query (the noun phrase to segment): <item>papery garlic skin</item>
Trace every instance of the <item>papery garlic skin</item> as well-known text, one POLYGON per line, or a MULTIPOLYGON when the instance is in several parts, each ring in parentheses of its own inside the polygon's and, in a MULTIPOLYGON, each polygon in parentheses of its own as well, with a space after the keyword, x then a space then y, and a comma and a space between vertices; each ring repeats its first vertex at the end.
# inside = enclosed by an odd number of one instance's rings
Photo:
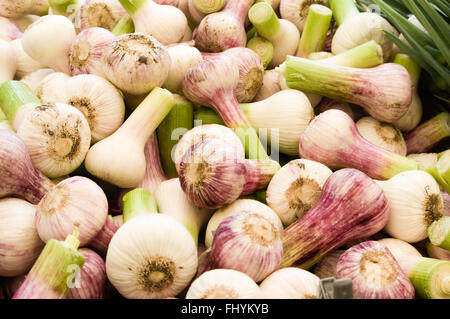
POLYGON ((202 141, 206 139, 219 139, 228 144, 234 145, 235 147, 236 154, 235 154, 237 158, 244 158, 245 154, 244 149, 237 135, 229 128, 225 126, 216 124, 209 124, 205 125, 200 125, 195 127, 184 134, 177 144, 173 157, 174 162, 178 173, 180 173, 180 165, 182 158, 191 147, 202 141))
POLYGON ((113 236, 118 229, 123 223, 123 216, 119 215, 114 217, 108 216, 103 227, 95 236, 89 243, 88 246, 92 248, 97 252, 103 256, 106 256, 107 250, 110 242, 113 236))
POLYGON ((87 248, 81 248, 77 251, 85 258, 85 262, 82 267, 78 277, 75 282, 75 286, 70 290, 66 298, 69 299, 103 299, 106 282, 106 268, 104 260, 97 254, 93 251, 87 248))
POLYGON ((283 268, 276 271, 267 277, 260 285, 261 294, 263 299, 320 299, 322 295, 320 285, 320 278, 306 270, 293 267, 286 267, 288 268, 283 268))
POLYGON ((200 63, 203 59, 201 54, 199 50, 195 47, 183 44, 168 47, 168 52, 170 56, 171 63, 170 68, 168 75, 163 85, 163 87, 167 89, 173 93, 182 93, 182 83, 184 76, 188 69, 200 63))
POLYGON ((49 177, 57 177, 71 173, 82 163, 89 149, 91 138, 91 134, 88 122, 81 112, 69 105, 58 103, 49 103, 34 107, 31 113, 21 122, 20 126, 17 130, 17 134, 22 138, 26 145, 33 163, 42 173, 49 177))
POLYGON ((241 211, 224 219, 216 229, 211 249, 211 257, 213 265, 217 268, 233 269, 244 273, 250 276, 255 282, 259 282, 263 280, 280 266, 283 250, 281 240, 280 231, 267 219, 261 215, 250 211, 241 211))
POLYGON ((66 83, 66 89, 65 91, 66 97, 62 102, 72 106, 82 112, 89 124, 91 132, 91 136, 92 144, 107 137, 113 133, 120 127, 124 120, 125 112, 125 104, 122 96, 119 90, 114 87, 110 82, 96 75, 80 75, 70 78, 66 83))
POLYGON ((40 82, 39 86, 34 91, 35 95, 44 103, 52 103, 59 102, 64 100, 66 85, 66 81, 71 78, 68 74, 61 72, 53 72, 44 77, 40 82))
POLYGON ((423 112, 423 106, 418 91, 414 89, 412 97, 412 101, 406 113, 400 119, 393 123, 393 125, 402 131, 405 132, 412 130, 419 124, 422 118, 423 112))
POLYGON ((318 4, 328 6, 328 0, 315 0, 311 1, 305 0, 280 0, 280 14, 282 19, 286 19, 292 23, 298 28, 300 32, 302 32, 309 11, 309 7, 313 4, 318 4))
POLYGON ((345 251, 346 250, 341 249, 337 249, 325 255, 323 259, 314 267, 314 274, 320 278, 321 279, 332 277, 336 277, 336 266, 338 262, 339 258, 345 251))
POLYGON ((412 243, 419 242, 427 237, 427 227, 434 221, 442 216, 443 208, 443 199, 438 184, 433 177, 424 171, 413 170, 398 174, 387 181, 376 181, 382 188, 389 203, 390 209, 389 219, 384 229, 388 234, 397 239, 412 243))
POLYGON ((16 0, 14 1, 3 1, 0 5, 0 14, 1 16, 10 18, 19 17, 26 14, 34 14, 43 15, 47 13, 49 6, 47 0, 16 0))
POLYGON ((204 273, 192 283, 186 295, 186 299, 254 299, 261 298, 261 292, 257 284, 248 276, 238 271, 229 269, 214 269, 204 273))
POLYGON ((385 245, 376 241, 365 241, 349 249, 343 253, 339 259, 336 270, 337 278, 351 278, 353 285, 353 294, 356 299, 414 299, 414 287, 403 270, 393 255, 385 245))
POLYGON ((45 66, 38 62, 32 59, 23 49, 21 39, 16 39, 11 42, 11 44, 15 53, 16 59, 16 78, 20 79, 29 74, 33 72, 37 71, 45 66))
POLYGON ((108 210, 108 204, 106 196, 101 188, 94 182, 87 178, 79 176, 75 176, 64 180, 57 185, 49 192, 45 195, 37 207, 36 214, 36 225, 40 238, 46 242, 51 239, 63 240, 76 229, 78 229, 80 245, 83 246, 89 243, 103 227, 106 221, 108 210))
POLYGON ((74 26, 68 18, 58 15, 48 15, 38 19, 37 21, 30 25, 24 33, 22 39, 23 50, 33 59, 38 62, 59 72, 70 73, 68 54, 69 55, 70 46, 76 35, 74 26), (51 47, 48 46, 49 43, 53 43, 51 47))
POLYGON ((78 34, 71 44, 69 58, 70 71, 71 75, 86 74, 93 74, 103 76, 103 65, 101 61, 103 52, 106 48, 115 38, 113 34, 104 28, 92 27, 84 30, 78 34))
POLYGON ((314 110, 317 115, 326 111, 330 109, 337 109, 343 111, 355 121, 356 117, 349 103, 334 100, 327 98, 323 98, 320 102, 315 108, 314 106, 314 110))
POLYGON ((279 83, 279 73, 276 69, 272 69, 270 70, 266 70, 263 77, 263 83, 253 100, 255 102, 263 100, 268 98, 274 94, 282 90, 279 83))
POLYGON ((135 33, 131 34, 126 34, 118 37, 107 46, 104 51, 102 57, 103 71, 108 80, 112 82, 116 87, 127 93, 137 95, 150 92, 153 88, 161 86, 167 78, 170 68, 171 60, 167 49, 158 41, 154 38, 144 34, 135 33))
POLYGON ((22 31, 19 29, 17 25, 10 20, 4 17, 0 16, 0 40, 3 40, 9 42, 15 39, 19 39, 22 35, 22 31))
POLYGON ((132 299, 148 299, 174 297, 188 285, 197 270, 197 249, 194 241, 186 228, 172 217, 161 214, 145 214, 136 217, 125 223, 116 233, 111 241, 106 258, 106 267, 108 278, 115 287, 124 297, 132 299))
POLYGON ((43 68, 29 74, 23 77, 20 81, 24 82, 37 96, 37 94, 40 86, 43 79, 54 72, 55 71, 49 68, 43 68))
POLYGON ((399 154, 399 155, 406 156, 407 150, 406 143, 400 130, 392 125, 385 123, 383 123, 371 117, 363 117, 356 122, 356 126, 363 137, 371 143, 380 147, 388 151, 399 154))
POLYGON ((339 54, 364 43, 370 40, 375 40, 382 48, 383 54, 383 58, 385 62, 389 60, 393 52, 393 42, 388 39, 382 30, 386 30, 397 35, 398 33, 396 29, 384 18, 377 14, 369 12, 363 12, 347 19, 339 26, 334 35, 332 41, 332 54, 339 54))
POLYGON ((108 30, 112 30, 116 25, 119 21, 126 13, 125 9, 123 8, 118 0, 85 0, 81 5, 76 12, 74 17, 77 29, 83 30, 94 27, 98 27, 103 28, 108 30))
POLYGON ((14 49, 12 45, 8 42, 4 40, 0 40, 0 84, 13 79, 16 71, 16 58, 14 49))
POLYGON ((35 206, 22 199, 12 198, 2 198, 0 202, 0 276, 5 276, 9 277, 21 275, 29 270, 39 255, 44 245, 39 236, 35 224, 35 206))
POLYGON ((291 161, 280 169, 274 176, 268 186, 266 196, 267 203, 278 215, 285 226, 288 226, 300 218, 317 202, 322 192, 322 188, 329 176, 333 173, 329 168, 322 164, 317 162, 305 159, 299 159, 291 161))
POLYGON ((217 210, 211 217, 208 222, 205 234, 205 244, 206 248, 210 248, 212 244, 215 232, 217 228, 224 219, 228 217, 241 211, 250 211, 261 215, 272 223, 278 232, 284 229, 281 221, 277 214, 268 206, 258 201, 250 199, 239 199, 227 206, 225 206, 217 210))

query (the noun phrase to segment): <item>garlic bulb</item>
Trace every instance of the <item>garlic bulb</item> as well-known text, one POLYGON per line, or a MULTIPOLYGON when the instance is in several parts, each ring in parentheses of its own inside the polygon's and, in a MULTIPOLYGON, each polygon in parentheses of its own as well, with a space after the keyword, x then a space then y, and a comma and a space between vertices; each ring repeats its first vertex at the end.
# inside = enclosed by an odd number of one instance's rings
POLYGON ((77 251, 84 257, 85 261, 73 288, 69 292, 66 299, 103 299, 106 282, 106 269, 104 260, 97 254, 93 251, 87 248, 82 248, 77 251))
POLYGON ((374 39, 382 48, 384 62, 389 61, 393 52, 393 42, 387 38, 383 30, 391 32, 398 35, 397 30, 385 19, 378 14, 367 12, 363 12, 348 18, 340 25, 333 36, 332 45, 332 54, 338 54, 346 51, 374 39))
POLYGON ((182 93, 182 83, 185 74, 187 70, 201 62, 203 59, 201 54, 199 50, 192 46, 184 44, 179 44, 172 46, 168 47, 168 52, 170 56, 171 64, 169 73, 163 85, 163 87, 167 89, 173 93, 182 93))
POLYGON ((263 83, 261 87, 256 95, 253 100, 255 102, 263 100, 282 90, 279 83, 279 73, 276 69, 273 69, 265 71, 263 78, 263 83))
POLYGON ((268 143, 273 149, 277 149, 284 154, 291 155, 298 155, 298 147, 301 136, 314 117, 314 112, 310 102, 306 95, 300 91, 288 89, 276 93, 264 100, 247 104, 241 104, 242 109, 254 128, 259 131, 260 138, 263 133, 267 133, 266 139, 268 143))
POLYGON ((443 206, 443 201, 439 186, 433 177, 424 171, 412 170, 398 174, 386 181, 376 181, 382 188, 389 203, 390 209, 389 219, 385 227, 385 231, 394 238, 413 243, 427 238, 427 229, 430 224, 442 216, 443 206))
POLYGON ((109 136, 117 130, 123 123, 125 112, 125 106, 123 98, 120 92, 108 81, 98 76, 90 74, 73 76, 66 81, 65 92, 65 98, 61 101, 76 108, 83 113, 89 125, 91 132, 91 138, 93 144, 109 136))
POLYGON ((239 152, 235 155, 239 158, 243 158, 245 154, 242 146, 238 147, 240 145, 242 145, 237 135, 230 129, 222 125, 214 124, 203 125, 197 126, 185 133, 178 143, 175 150, 173 157, 174 162, 178 173, 180 173, 180 165, 182 158, 191 147, 206 139, 220 139, 228 144, 236 145, 236 152, 239 152))
POLYGON ((282 19, 285 19, 291 22, 298 28, 301 33, 302 31, 309 11, 309 7, 313 4, 318 4, 328 6, 328 0, 284 0, 280 0, 280 14, 282 19))
POLYGON ((144 214, 133 218, 120 227, 113 237, 109 246, 106 261, 106 268, 108 279, 125 298, 136 298, 140 299, 174 297, 188 285, 197 270, 197 249, 193 238, 184 226, 172 217, 161 214, 144 214))
POLYGON ((256 282, 260 282, 280 266, 283 250, 280 230, 275 227, 272 222, 264 217, 260 214, 249 211, 242 211, 225 218, 216 229, 211 249, 211 259, 215 268, 232 269, 239 271, 248 275, 256 282))
POLYGON ((339 101, 327 98, 323 98, 319 104, 315 107, 314 108, 315 114, 317 115, 331 109, 337 109, 343 111, 355 121, 355 117, 356 117, 349 103, 339 101))
POLYGON ((34 92, 41 101, 45 103, 53 103, 62 101, 64 98, 65 83, 70 77, 68 74, 60 72, 53 72, 44 77, 41 81, 39 85, 34 92))
POLYGON ((259 214, 265 218, 270 221, 277 231, 283 230, 283 226, 279 217, 271 208, 264 204, 258 201, 250 199, 239 199, 227 206, 225 206, 217 210, 211 217, 208 222, 205 234, 205 244, 206 248, 210 248, 212 244, 215 232, 217 228, 223 220, 229 216, 236 214, 242 211, 250 211, 259 214))
POLYGON ((22 32, 15 23, 8 19, 4 17, 0 16, 0 40, 3 40, 9 42, 15 39, 18 39, 22 37, 22 32))
POLYGON ((70 72, 68 55, 72 41, 75 39, 76 34, 74 26, 68 18, 60 15, 46 15, 30 25, 24 33, 22 39, 23 50, 33 59, 38 62, 59 72, 69 73, 70 72), (52 45, 48 46, 50 42, 52 45))
POLYGON ((303 269, 291 267, 286 268, 283 268, 276 271, 267 277, 260 285, 260 289, 262 294, 262 298, 273 299, 320 299, 322 295, 320 285, 320 278, 310 272, 303 269))
POLYGON ((108 80, 112 82, 116 87, 127 93, 137 95, 150 92, 153 88, 161 86, 167 78, 170 68, 171 60, 167 49, 157 40, 154 37, 138 33, 120 35, 106 47, 102 56, 103 71, 108 80))
POLYGON ((43 15, 47 13, 49 7, 48 0, 28 0, 26 1, 2 1, 0 4, 0 14, 1 16, 10 18, 19 17, 23 15, 30 14, 43 15))
POLYGON ((339 258, 345 251, 346 250, 340 249, 331 252, 325 255, 323 259, 314 267, 314 274, 320 278, 322 279, 332 277, 336 277, 336 266, 338 262, 339 258))
POLYGON ((40 16, 38 15, 30 14, 19 17, 9 19, 19 28, 21 32, 24 32, 28 27, 30 25, 40 18, 40 16))
POLYGON ((14 198, 2 198, 0 202, 0 276, 16 276, 24 274, 30 269, 42 250, 44 244, 39 237, 35 224, 35 206, 23 200, 14 198))
POLYGON ((93 74, 103 76, 103 69, 101 61, 102 55, 105 49, 115 38, 113 34, 107 30, 102 28, 95 27, 93 28, 89 28, 82 31, 77 35, 71 44, 69 58, 70 71, 71 75, 86 74, 93 74))
POLYGON ((91 138, 91 134, 88 123, 82 113, 76 109, 68 105, 59 103, 49 103, 34 107, 32 111, 17 129, 17 133, 26 145, 33 163, 42 173, 49 177, 57 177, 71 173, 82 163, 89 149, 91 138))
POLYGON ((133 20, 135 27, 135 32, 147 34, 155 38, 164 45, 166 45, 180 42, 183 37, 188 25, 187 19, 181 10, 173 6, 158 4, 151 0, 141 0, 137 1, 125 0, 120 0, 121 4, 128 12, 133 20))
POLYGON ((24 82, 36 95, 41 85, 42 80, 49 75, 55 72, 54 71, 54 70, 47 68, 43 69, 40 69, 27 75, 23 77, 20 81, 24 82))
POLYGON ((368 116, 369 117, 364 117, 357 121, 356 124, 358 130, 365 139, 374 144, 388 151, 402 155, 406 157, 407 149, 406 144, 402 134, 400 130, 392 125, 387 123, 383 123, 377 120, 372 117, 368 116))
POLYGON ((103 28, 107 30, 112 30, 116 25, 119 21, 126 13, 125 9, 123 8, 118 0, 85 0, 80 6, 76 12, 74 18, 77 24, 76 27, 81 30, 83 30, 94 27, 98 27, 103 28))
POLYGON ((88 246, 92 248, 97 252, 103 256, 105 256, 110 242, 113 236, 117 230, 123 223, 123 217, 124 216, 120 215, 113 217, 109 214, 103 227, 89 243, 88 246))
POLYGON ((288 226, 300 218, 317 202, 321 194, 323 185, 332 173, 331 169, 320 163, 305 159, 299 159, 291 161, 279 170, 272 179, 268 186, 266 195, 267 203, 278 215, 285 226, 288 226))
POLYGON ((40 238, 46 242, 51 239, 63 239, 74 231, 74 229, 78 229, 80 245, 83 246, 89 243, 97 234, 105 224, 108 212, 108 204, 106 196, 103 191, 96 183, 85 177, 75 176, 64 180, 57 185, 43 197, 37 207, 36 214, 36 225, 40 238))
POLYGON ((204 273, 193 282, 189 288, 185 299, 256 299, 261 297, 261 292, 257 284, 248 276, 238 271, 229 269, 214 269, 204 273))
POLYGON ((16 71, 16 57, 14 49, 12 45, 8 42, 0 39, 0 84, 13 79, 16 71))
POLYGON ((27 75, 40 69, 45 66, 29 57, 23 49, 21 39, 17 39, 10 42, 14 50, 16 58, 16 78, 20 79, 27 75))

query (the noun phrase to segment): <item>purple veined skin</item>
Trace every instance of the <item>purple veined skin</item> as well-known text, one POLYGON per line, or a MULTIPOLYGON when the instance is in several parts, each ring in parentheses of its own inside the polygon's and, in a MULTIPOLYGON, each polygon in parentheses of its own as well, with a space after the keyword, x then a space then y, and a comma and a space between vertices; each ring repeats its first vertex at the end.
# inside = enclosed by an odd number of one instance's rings
POLYGON ((33 204, 38 204, 47 192, 51 190, 54 186, 52 182, 35 168, 32 163, 26 147, 24 143, 17 134, 10 130, 6 129, 0 129, 0 192, 0 197, 7 197, 16 196, 24 199, 33 204))
POLYGON ((385 150, 369 142, 362 137, 357 128, 353 120, 344 112, 336 109, 332 109, 324 112, 317 116, 310 124, 300 139, 299 148, 300 157, 316 161, 325 165, 332 169, 336 169, 346 167, 354 168, 360 170, 373 178, 380 179, 388 179, 403 171, 417 169, 418 165, 416 161, 394 153, 385 150))
POLYGON ((119 228, 109 215, 103 227, 97 234, 89 243, 88 246, 93 248, 96 251, 103 256, 106 256, 107 250, 110 242, 112 238, 115 233, 119 228))
POLYGON ((366 241, 350 248, 341 255, 336 267, 336 272, 337 278, 350 278, 352 281, 354 298, 361 299, 414 299, 415 293, 414 287, 408 277, 387 247, 382 243, 375 241, 366 241))
POLYGON ((380 186, 375 183, 370 177, 358 170, 348 168, 339 170, 331 175, 324 185, 320 199, 305 215, 282 232, 282 237, 284 254, 281 267, 289 267, 294 266, 306 269, 314 265, 329 252, 338 248, 349 241, 375 234, 385 226, 389 217, 389 208, 387 200, 380 186))

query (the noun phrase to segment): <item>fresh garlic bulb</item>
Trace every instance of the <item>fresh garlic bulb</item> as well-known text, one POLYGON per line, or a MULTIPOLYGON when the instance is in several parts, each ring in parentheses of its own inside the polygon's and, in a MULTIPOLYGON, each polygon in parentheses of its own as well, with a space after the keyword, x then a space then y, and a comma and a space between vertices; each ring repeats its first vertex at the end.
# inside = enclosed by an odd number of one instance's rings
POLYGON ((8 42, 0 39, 0 84, 13 79, 16 71, 16 58, 15 51, 12 45, 8 42))
POLYGON ((229 216, 236 214, 242 211, 250 211, 259 214, 265 218, 270 221, 277 231, 283 230, 283 226, 278 216, 271 208, 264 204, 258 201, 250 199, 239 199, 229 205, 222 207, 215 212, 209 220, 207 226, 205 234, 205 244, 206 248, 210 248, 212 244, 215 232, 217 228, 223 220, 229 216))
POLYGON ((143 214, 135 217, 125 223, 114 235, 109 246, 106 261, 107 277, 121 295, 127 298, 147 299, 157 298, 174 297, 188 285, 197 270, 197 248, 191 235, 184 226, 172 217, 161 214, 143 214))
POLYGON ((112 30, 116 26, 119 21, 126 13, 125 9, 123 8, 118 0, 85 0, 78 9, 75 14, 74 18, 77 24, 77 29, 83 30, 94 27, 98 27, 103 28, 107 30, 112 30))
POLYGON ((39 88, 41 85, 42 80, 52 73, 54 73, 54 70, 47 68, 43 69, 40 69, 27 75, 23 77, 20 81, 24 82, 35 94, 38 92, 39 88))
POLYGON ((140 33, 133 33, 119 36, 106 47, 102 56, 103 71, 108 80, 112 82, 116 87, 127 93, 137 95, 150 92, 153 88, 161 86, 166 79, 170 70, 171 60, 167 48, 160 43, 156 38, 140 33))
POLYGON ((263 100, 282 90, 279 83, 279 73, 276 69, 272 69, 270 70, 266 70, 263 77, 263 83, 261 87, 256 95, 253 100, 255 102, 263 100))
POLYGON ((102 55, 103 52, 109 43, 115 39, 114 35, 109 31, 102 28, 95 27, 86 29, 79 33, 73 41, 70 48, 69 58, 70 72, 72 75, 85 74, 93 74, 103 76, 103 69, 101 61, 102 55))
POLYGON ((68 74, 60 72, 53 72, 44 77, 40 82, 39 86, 33 91, 40 100, 45 103, 52 103, 61 101, 64 99, 64 95, 65 83, 70 77, 68 74))
POLYGON ((278 215, 285 226, 290 225, 300 218, 317 202, 322 192, 322 188, 328 178, 333 173, 327 166, 315 161, 304 159, 300 159, 291 161, 279 170, 272 179, 267 188, 266 199, 268 204, 278 215))
POLYGON ((233 131, 225 126, 216 124, 209 124, 197 126, 185 133, 176 146, 176 148, 173 157, 174 162, 178 173, 180 173, 180 165, 182 158, 191 147, 206 139, 219 139, 223 141, 228 144, 235 145, 237 153, 236 156, 237 158, 241 158, 245 157, 245 153, 241 143, 237 135, 233 131), (237 146, 241 145, 241 147, 237 146))
POLYGON ((320 278, 322 279, 332 277, 336 277, 336 266, 338 262, 339 258, 345 251, 346 250, 340 249, 331 252, 325 255, 325 256, 314 268, 314 274, 320 278))
POLYGON ((387 123, 383 123, 373 118, 373 117, 368 116, 360 119, 356 123, 358 130, 365 139, 374 144, 388 151, 399 154, 406 157, 407 150, 406 143, 400 130, 392 125, 387 123))
POLYGON ((89 128, 89 124, 81 112, 69 105, 58 103, 49 103, 34 107, 31 113, 21 123, 17 133, 27 146, 30 156, 35 167, 48 177, 57 177, 71 173, 82 163, 89 149, 91 138, 91 133, 89 128))
POLYGON ((225 218, 216 229, 212 245, 210 254, 212 262, 215 268, 232 269, 243 272, 252 278, 255 282, 259 282, 263 280, 271 273, 279 268, 283 252, 281 240, 281 232, 274 226, 272 222, 264 217, 260 214, 249 211, 242 211, 225 218))
POLYGON ((394 238, 413 243, 421 241, 427 237, 427 229, 430 224, 442 216, 443 208, 443 199, 438 184, 432 176, 423 171, 412 170, 398 174, 386 181, 376 181, 382 188, 390 206, 390 213, 388 221, 385 227, 385 231, 394 238))
POLYGON ((95 143, 107 137, 116 131, 120 127, 123 122, 125 114, 125 104, 121 93, 109 82, 103 78, 95 75, 88 74, 75 76, 66 81, 65 94, 65 98, 62 102, 72 106, 82 112, 88 122, 91 131, 92 143, 95 143))
POLYGON ((31 268, 44 246, 44 244, 39 237, 35 224, 35 206, 22 199, 12 198, 2 198, 0 202, 0 276, 8 276, 8 277, 21 275, 25 273, 31 268))
POLYGON ((350 104, 345 102, 334 100, 327 98, 323 98, 319 104, 314 108, 315 114, 317 115, 331 109, 336 109, 340 110, 344 112, 348 115, 355 121, 355 117, 356 117, 350 104))
POLYGON ((21 39, 16 39, 11 42, 11 44, 15 53, 16 59, 16 78, 20 79, 27 75, 40 69, 46 66, 34 60, 24 51, 22 46, 21 39))
POLYGON ((194 66, 203 61, 202 55, 198 49, 192 46, 184 44, 179 44, 172 46, 168 47, 168 52, 170 56, 171 64, 169 73, 163 85, 163 87, 167 89, 173 93, 182 93, 182 82, 187 71, 189 69, 194 66))
POLYGON ((303 269, 291 267, 283 268, 276 271, 267 277, 260 285, 260 289, 262 294, 262 298, 273 299, 320 299, 322 295, 320 285, 320 278, 310 272, 303 269))
POLYGON ((328 0, 285 0, 281 0, 280 5, 280 12, 281 18, 285 19, 291 22, 298 28, 300 32, 302 32, 309 11, 309 7, 313 4, 318 4, 328 6, 328 0))
POLYGON ((434 166, 437 164, 438 160, 438 154, 436 153, 418 153, 414 154, 410 154, 406 157, 416 160, 418 164, 420 169, 423 169, 434 166))
POLYGON ((406 113, 400 119, 393 123, 393 125, 402 131, 406 132, 411 130, 415 128, 420 122, 422 118, 423 112, 423 106, 418 91, 414 90, 413 92, 412 101, 406 113))
POLYGON ((108 210, 108 204, 106 196, 101 188, 94 182, 87 178, 79 176, 75 176, 64 180, 58 184, 42 198, 37 207, 36 214, 36 225, 40 238, 46 242, 52 239, 63 240, 76 229, 78 229, 80 245, 83 246, 89 243, 103 227, 106 221, 108 210))
POLYGON ((214 269, 204 273, 193 282, 189 288, 185 299, 256 299, 261 297, 261 292, 257 284, 248 276, 238 271, 229 269, 214 269))

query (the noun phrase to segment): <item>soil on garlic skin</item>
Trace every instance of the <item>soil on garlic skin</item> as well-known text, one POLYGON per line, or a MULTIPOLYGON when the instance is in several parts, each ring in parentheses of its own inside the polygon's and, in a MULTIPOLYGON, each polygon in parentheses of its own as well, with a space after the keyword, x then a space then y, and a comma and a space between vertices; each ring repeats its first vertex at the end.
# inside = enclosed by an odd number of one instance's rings
POLYGON ((402 133, 398 129, 391 126, 391 125, 383 123, 379 123, 381 124, 375 126, 375 130, 378 136, 385 142, 392 145, 395 145, 401 142, 403 137, 402 133))
POLYGON ((139 289, 153 293, 154 292, 159 292, 167 288, 172 285, 175 279, 177 269, 175 263, 170 259, 164 256, 155 256, 157 257, 147 258, 143 263, 137 270, 137 280, 139 289))
POLYGON ((274 244, 279 237, 279 235, 272 223, 264 217, 260 215, 255 214, 251 214, 246 216, 243 222, 242 228, 245 234, 250 238, 252 242, 261 246, 268 247, 274 244))
POLYGON ((395 282, 398 276, 398 272, 388 255, 384 252, 373 250, 374 251, 369 251, 363 254, 359 263, 360 265, 360 274, 368 281, 381 288, 389 285, 395 282))
POLYGON ((317 201, 320 196, 322 189, 316 181, 312 179, 300 177, 292 183, 285 193, 288 201, 289 208, 295 211, 295 215, 299 218, 305 214, 317 201))
POLYGON ((39 208, 40 212, 44 215, 51 215, 60 211, 64 208, 69 200, 70 196, 70 191, 67 185, 61 184, 54 187, 50 192, 45 195, 39 204, 39 208))
POLYGON ((424 218, 427 226, 431 225, 432 223, 442 217, 443 205, 443 203, 441 199, 441 194, 428 194, 428 192, 426 189, 427 196, 423 204, 423 205, 425 212, 424 218))

